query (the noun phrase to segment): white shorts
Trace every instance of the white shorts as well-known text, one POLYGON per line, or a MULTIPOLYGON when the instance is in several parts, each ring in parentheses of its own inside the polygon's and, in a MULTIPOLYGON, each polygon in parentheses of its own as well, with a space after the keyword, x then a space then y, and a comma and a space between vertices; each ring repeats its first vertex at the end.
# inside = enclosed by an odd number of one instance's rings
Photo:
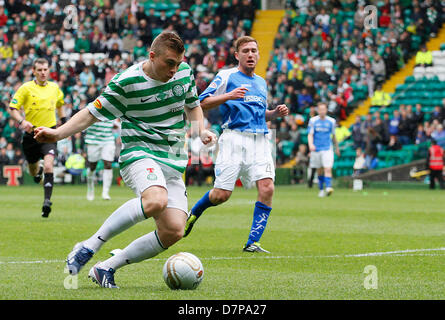
POLYGON ((248 133, 225 129, 218 141, 219 150, 215 164, 215 180, 214 187, 225 190, 233 191, 236 182, 239 177, 244 187, 248 188, 253 187, 256 181, 267 178, 275 179, 275 167, 271 150, 271 145, 267 136, 263 134, 248 133))
POLYGON ((160 186, 165 188, 168 193, 168 208, 175 208, 184 211, 188 216, 188 206, 187 195, 185 185, 180 172, 168 166, 149 158, 145 158, 134 162, 121 169, 121 175, 125 184, 133 190, 137 196, 141 195, 143 191, 152 186, 160 186))
POLYGON ((110 143, 100 144, 87 144, 87 156, 88 162, 92 163, 96 163, 100 160, 104 160, 106 161, 113 162, 115 157, 115 149, 116 147, 114 141, 110 143))
POLYGON ((332 149, 328 150, 312 152, 311 151, 310 158, 310 167, 313 168, 331 168, 333 167, 334 159, 334 153, 332 149))

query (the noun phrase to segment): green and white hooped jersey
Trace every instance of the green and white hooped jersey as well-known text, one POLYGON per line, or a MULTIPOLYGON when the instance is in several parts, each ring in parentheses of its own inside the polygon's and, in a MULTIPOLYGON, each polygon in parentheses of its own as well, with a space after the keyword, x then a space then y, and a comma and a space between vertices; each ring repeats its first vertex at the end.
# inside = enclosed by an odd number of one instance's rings
POLYGON ((119 160, 121 169, 135 161, 145 158, 151 158, 175 169, 182 173, 187 165, 188 155, 185 149, 185 128, 184 107, 191 108, 199 106, 199 102, 192 69, 187 63, 181 63, 177 73, 166 83, 152 79, 143 72, 142 67, 143 61, 114 76, 102 94, 93 102, 88 105, 89 111, 98 119, 104 121, 121 118, 121 131, 122 147, 119 160))
POLYGON ((111 143, 115 140, 113 132, 113 121, 100 121, 102 122, 97 122, 92 125, 86 130, 85 141, 86 144, 92 144, 96 145, 100 144, 111 143))

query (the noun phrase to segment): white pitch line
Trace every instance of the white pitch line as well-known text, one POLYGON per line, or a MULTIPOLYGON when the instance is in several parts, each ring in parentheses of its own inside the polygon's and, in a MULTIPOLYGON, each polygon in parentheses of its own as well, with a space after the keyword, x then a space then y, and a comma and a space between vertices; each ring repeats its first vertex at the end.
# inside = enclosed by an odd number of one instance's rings
MULTIPOLYGON (((440 248, 414 249, 400 250, 396 251, 378 252, 366 253, 358 254, 324 255, 292 256, 276 256, 260 255, 256 256, 220 257, 215 257, 201 258, 201 260, 208 260, 212 261, 223 260, 237 260, 260 259, 296 259, 319 258, 353 258, 368 257, 389 255, 402 256, 445 256, 445 254, 424 253, 426 252, 445 251, 445 246, 440 248)), ((59 263, 64 263, 66 260, 33 260, 31 261, 0 261, 0 264, 36 264, 59 263)), ((147 262, 152 261, 164 261, 165 259, 156 258, 147 260, 147 262)))

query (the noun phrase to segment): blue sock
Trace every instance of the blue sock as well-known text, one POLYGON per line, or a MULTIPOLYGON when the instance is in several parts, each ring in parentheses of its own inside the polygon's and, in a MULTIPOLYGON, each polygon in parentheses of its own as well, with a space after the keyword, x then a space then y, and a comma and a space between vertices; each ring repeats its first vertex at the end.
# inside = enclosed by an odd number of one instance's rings
POLYGON ((326 188, 328 188, 332 187, 332 177, 324 177, 325 182, 326 184, 326 188))
POLYGON ((209 196, 210 191, 208 191, 193 207, 191 210, 191 213, 197 217, 199 218, 204 211, 208 208, 215 205, 210 201, 209 196))
POLYGON ((255 207, 253 215, 253 220, 251 229, 247 243, 249 245, 255 242, 259 241, 265 229, 269 215, 272 209, 272 208, 258 201, 255 203, 255 207))
POLYGON ((325 176, 318 176, 318 179, 319 189, 322 190, 324 189, 323 185, 325 181, 325 176))

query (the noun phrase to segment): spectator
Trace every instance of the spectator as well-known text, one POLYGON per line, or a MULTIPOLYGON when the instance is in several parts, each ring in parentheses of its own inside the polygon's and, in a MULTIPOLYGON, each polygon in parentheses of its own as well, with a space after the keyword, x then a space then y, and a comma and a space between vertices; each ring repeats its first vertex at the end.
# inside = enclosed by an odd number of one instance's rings
POLYGON ((382 86, 378 84, 377 89, 374 93, 373 97, 371 99, 371 105, 375 107, 380 107, 378 108, 389 106, 391 103, 391 99, 390 95, 382 90, 382 86))
POLYGON ((305 182, 307 179, 307 173, 309 162, 309 158, 307 152, 307 147, 305 144, 301 144, 298 146, 298 150, 295 157, 295 175, 294 175, 298 183, 305 182))
POLYGON ((427 141, 427 136, 422 123, 419 123, 417 127, 416 133, 415 136, 415 144, 417 145, 423 143, 427 141))
POLYGON ((389 123, 389 130, 388 130, 390 135, 395 135, 396 137, 399 133, 399 128, 400 118, 401 120, 399 109, 398 111, 397 109, 393 111, 393 116, 389 123))
POLYGON ((415 61, 416 66, 426 67, 431 66, 433 61, 432 52, 427 49, 426 45, 422 45, 421 48, 421 50, 417 52, 416 56, 415 61))
POLYGON ((445 148, 445 130, 442 124, 438 124, 435 130, 432 132, 431 137, 432 138, 435 140, 440 147, 445 148))
POLYGON ((388 143, 389 139, 389 134, 385 125, 380 117, 376 117, 373 127, 376 132, 378 137, 375 141, 376 145, 378 151, 381 151, 386 144, 388 143))
POLYGON ((305 109, 311 106, 313 103, 314 102, 312 97, 308 92, 307 88, 303 88, 301 92, 298 96, 298 103, 299 109, 300 111, 305 109))
POLYGON ((364 149, 365 147, 365 141, 364 136, 365 136, 362 130, 362 126, 361 117, 357 115, 356 118, 355 122, 352 126, 352 134, 351 132, 354 148, 357 149, 359 148, 364 149))
POLYGON ((419 104, 416 104, 415 110, 413 116, 413 120, 418 126, 418 124, 422 124, 424 121, 424 112, 422 110, 422 105, 418 103, 419 104))
POLYGON ((356 151, 356 155, 353 166, 354 173, 352 174, 357 175, 363 173, 366 167, 366 160, 361 148, 357 148, 356 151))
POLYGON ((199 30, 200 36, 204 37, 208 37, 212 35, 213 33, 213 27, 210 21, 209 17, 204 17, 200 24, 199 25, 199 30))
POLYGON ((408 119, 406 111, 402 111, 400 114, 400 118, 398 128, 398 139, 402 145, 412 144, 411 139, 413 132, 411 126, 411 121, 408 119))
POLYGON ((433 111, 431 114, 430 118, 430 122, 433 122, 434 120, 438 120, 439 123, 442 123, 445 117, 444 116, 443 108, 440 107, 442 106, 435 106, 433 111))
POLYGON ((402 149, 402 145, 396 135, 391 135, 390 138, 388 145, 388 150, 397 151, 402 149))

